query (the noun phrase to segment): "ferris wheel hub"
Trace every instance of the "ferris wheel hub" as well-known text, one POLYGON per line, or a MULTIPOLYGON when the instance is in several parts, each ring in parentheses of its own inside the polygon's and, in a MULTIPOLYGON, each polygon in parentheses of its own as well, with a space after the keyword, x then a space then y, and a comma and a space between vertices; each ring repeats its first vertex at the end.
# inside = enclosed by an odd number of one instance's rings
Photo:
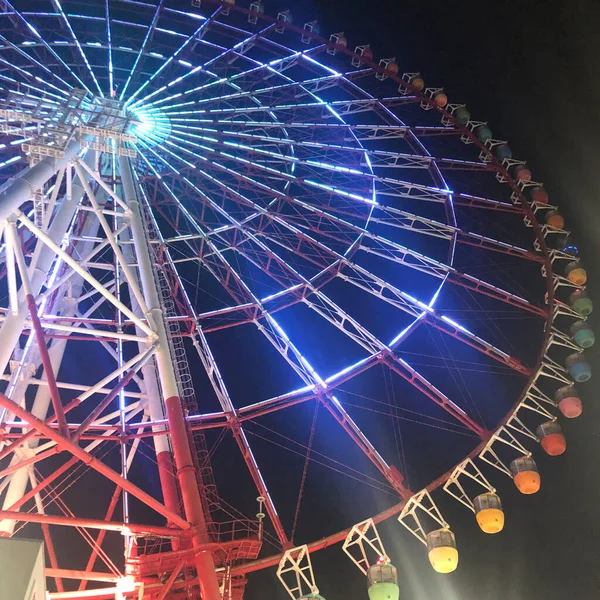
POLYGON ((145 107, 142 105, 127 109, 129 120, 128 132, 140 139, 140 142, 152 147, 159 145, 169 138, 171 131, 171 123, 169 118, 159 108, 151 107, 145 107))

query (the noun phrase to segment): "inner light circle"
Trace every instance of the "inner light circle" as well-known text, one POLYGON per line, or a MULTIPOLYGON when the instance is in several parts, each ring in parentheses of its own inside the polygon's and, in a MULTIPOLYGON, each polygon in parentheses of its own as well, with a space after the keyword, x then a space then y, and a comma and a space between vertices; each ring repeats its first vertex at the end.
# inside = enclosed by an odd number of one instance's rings
POLYGON ((146 108, 142 105, 131 108, 129 112, 132 118, 132 122, 129 130, 131 134, 139 138, 149 146, 154 146, 160 144, 168 138, 171 132, 171 125, 169 120, 159 109, 153 108, 146 108))

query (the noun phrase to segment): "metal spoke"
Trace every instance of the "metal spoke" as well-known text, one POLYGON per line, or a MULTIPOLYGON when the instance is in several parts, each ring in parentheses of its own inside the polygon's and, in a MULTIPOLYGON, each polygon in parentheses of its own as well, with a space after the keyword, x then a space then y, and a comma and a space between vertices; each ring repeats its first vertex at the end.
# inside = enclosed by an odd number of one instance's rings
POLYGON ((108 56, 109 84, 109 97, 113 96, 115 92, 113 77, 113 53, 112 44, 111 25, 110 23, 111 17, 110 17, 109 0, 105 0, 106 29, 107 36, 108 56))
MULTIPOLYGON (((245 175, 237 174, 240 178, 248 181, 253 186, 265 191, 269 194, 290 202, 348 232, 369 240, 371 245, 361 244, 361 250, 389 260, 399 261, 408 266, 442 279, 446 278, 466 288, 512 304, 544 317, 547 313, 545 309, 533 305, 526 300, 470 275, 461 272, 454 268, 394 242, 328 212, 290 196, 276 189, 256 181, 245 175)), ((316 227, 311 224, 310 229, 318 231, 321 235, 333 239, 340 239, 334 234, 321 227, 316 227)), ((290 214, 285 217, 294 225, 309 228, 302 220, 290 214)), ((204 171, 197 168, 194 171, 221 186, 219 181, 209 175, 204 171)), ((206 166, 221 173, 227 169, 213 162, 206 166)), ((344 193, 340 190, 330 190, 343 197, 350 197, 350 192, 344 193)), ((369 198, 362 197, 358 200, 370 204, 369 198)), ((407 195, 413 187, 407 184, 407 195)), ((177 158, 176 154, 168 151, 173 158, 177 158)), ((421 191, 421 186, 414 186, 417 191, 421 191)))
POLYGON ((9 1, 10 0, 3 0, 4 3, 10 11, 17 15, 24 25, 28 34, 33 34, 36 40, 40 42, 59 62, 62 65, 70 72, 81 85, 85 89, 90 93, 92 93, 82 80, 73 72, 67 64, 56 52, 40 34, 34 26, 24 17, 22 13, 15 9, 9 1))
MULTIPOLYGON (((196 28, 193 34, 187 37, 187 38, 161 66, 140 86, 131 94, 126 102, 127 105, 135 106, 146 99, 144 98, 134 102, 133 102, 138 95, 165 69, 173 62, 176 58, 192 41, 196 39, 209 27, 213 20, 219 13, 221 8, 217 7, 209 19, 204 19, 200 26, 196 28)), ((162 88, 166 89, 167 85, 162 88)))
POLYGON ((119 99, 122 100, 133 77, 140 62, 145 54, 147 46, 155 30, 164 1, 165 0, 159 0, 150 25, 148 28, 145 36, 130 72, 129 73, 120 94, 119 99))
MULTIPOLYGON (((317 140, 313 141, 247 133, 242 130, 238 131, 232 128, 227 129, 228 121, 220 122, 212 121, 216 125, 220 125, 222 129, 172 123, 172 128, 182 135, 199 140, 206 144, 227 144, 219 139, 237 137, 252 145, 247 147, 254 151, 260 152, 257 142, 265 144, 274 144, 297 148, 304 148, 324 153, 339 153, 340 160, 352 160, 357 166, 364 167, 368 166, 367 160, 372 168, 405 168, 428 169, 432 164, 436 164, 442 169, 487 170, 494 168, 486 163, 448 158, 375 150, 350 145, 321 142, 317 140), (201 135, 191 132, 200 132, 206 135, 201 135)), ((382 105, 387 106, 396 99, 395 98, 380 101, 382 105)), ((283 160, 291 160, 287 155, 281 155, 283 160)), ((287 128, 287 124, 283 123, 281 129, 287 128)), ((407 134, 413 129, 407 128, 407 134)))
POLYGON ((85 53, 74 31, 68 18, 61 5, 59 0, 52 0, 52 3, 56 11, 57 11, 69 32, 89 73, 101 97, 105 97, 103 93, 85 53))

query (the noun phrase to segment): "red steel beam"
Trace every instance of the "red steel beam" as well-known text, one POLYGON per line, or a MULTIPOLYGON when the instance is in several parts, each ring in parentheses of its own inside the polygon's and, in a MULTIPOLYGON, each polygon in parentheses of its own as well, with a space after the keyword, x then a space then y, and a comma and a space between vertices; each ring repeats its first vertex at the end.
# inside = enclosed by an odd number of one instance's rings
MULTIPOLYGON (((102 552, 104 562, 109 569, 116 574, 120 574, 118 569, 106 554, 96 543, 91 533, 87 529, 77 525, 75 528, 84 540, 93 548, 98 549, 98 552, 102 552)), ((50 503, 55 503, 64 515, 69 518, 74 518, 75 515, 61 498, 61 494, 56 491, 56 488, 51 488, 48 492, 44 500, 48 499, 50 503)), ((103 520, 108 521, 108 518, 103 520)))
POLYGON ((458 340, 472 348, 528 377, 532 375, 532 370, 517 359, 497 349, 493 346, 483 342, 478 339, 465 334, 461 331, 459 327, 453 326, 442 320, 442 318, 436 313, 427 312, 424 320, 437 329, 458 340))
MULTIPOLYGON (((107 530, 100 530, 95 541, 95 545, 92 549, 91 554, 86 566, 85 570, 86 574, 92 571, 98 555, 98 549, 102 546, 107 530)), ((110 503, 105 515, 105 521, 109 521, 113 515, 122 489, 117 485, 114 492, 110 503)), ((81 581, 78 589, 79 591, 84 590, 87 584, 87 579, 78 577, 81 581)))
POLYGON ((89 570, 84 571, 67 569, 53 568, 46 568, 45 573, 46 577, 60 577, 66 579, 82 580, 83 582, 92 581, 115 583, 119 581, 120 577, 106 573, 89 571, 89 570))
POLYGON ((49 457, 61 452, 60 448, 57 445, 47 450, 9 466, 0 472, 0 477, 3 477, 9 474, 36 463, 41 461, 49 457))
POLYGON ((50 485, 58 478, 77 464, 78 458, 73 457, 47 477, 40 482, 33 488, 7 509, 10 511, 18 511, 23 505, 37 494, 50 485))
POLYGON ((416 371, 395 360, 390 360, 387 356, 384 362, 388 367, 403 378, 451 415, 457 420, 479 436, 482 439, 487 439, 490 433, 483 427, 475 422, 442 394, 428 380, 424 378, 416 371))
MULTIPOLYGON (((0 452, 0 460, 10 454, 14 452, 17 448, 28 440, 36 436, 36 431, 33 429, 24 434, 20 435, 10 444, 2 450, 0 452)), ((65 414, 80 404, 81 402, 80 398, 76 398, 64 407, 64 412, 65 414)), ((46 424, 51 426, 54 421, 56 415, 52 415, 43 422, 46 424)), ((13 439, 10 434, 2 434, 0 439, 13 439)))
MULTIPOLYGON (((42 529, 47 552, 49 557, 50 563, 53 569, 58 570, 58 563, 53 543, 51 537, 48 523, 42 523, 42 529)), ((64 591, 64 587, 62 581, 59 575, 54 575, 57 591, 62 592, 64 591)))
POLYGON ((114 522, 101 520, 70 517, 66 516, 31 513, 4 510, 0 510, 0 519, 5 520, 57 525, 121 532, 129 532, 141 535, 152 535, 164 537, 178 537, 184 533, 174 529, 161 526, 114 522))
MULTIPOLYGON (((124 478, 98 459, 58 433, 42 421, 38 419, 22 407, 4 395, 0 393, 0 405, 9 410, 22 420, 57 444, 61 448, 65 450, 108 479, 169 520, 178 527, 185 530, 190 529, 190 524, 140 488, 124 478)), ((181 420, 183 424, 183 414, 181 420)))
POLYGON ((242 455, 244 461, 260 496, 264 498, 266 508, 278 538, 284 548, 289 548, 293 546, 284 528, 271 496, 267 488, 259 467, 236 413, 236 416, 231 418, 230 426, 232 433, 242 455))
POLYGON ((39 319, 36 302, 32 294, 27 294, 27 302, 40 355, 47 381, 54 410, 58 424, 59 431, 63 437, 68 438, 69 436, 64 410, 51 361, 45 339, 44 332, 39 319))
POLYGON ((181 559, 169 577, 158 596, 156 600, 164 600, 171 589, 175 580, 179 574, 185 563, 185 559, 181 559))

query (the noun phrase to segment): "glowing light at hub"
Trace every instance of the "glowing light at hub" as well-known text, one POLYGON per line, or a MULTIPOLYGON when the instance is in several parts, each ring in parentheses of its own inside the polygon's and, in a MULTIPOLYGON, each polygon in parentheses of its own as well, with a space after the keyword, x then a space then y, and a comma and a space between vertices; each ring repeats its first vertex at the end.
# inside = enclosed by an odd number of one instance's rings
POLYGON ((152 146, 160 144, 168 138, 171 132, 171 125, 169 120, 163 113, 156 109, 147 109, 143 107, 135 107, 129 110, 134 119, 130 129, 130 133, 136 136, 148 146, 152 146))

